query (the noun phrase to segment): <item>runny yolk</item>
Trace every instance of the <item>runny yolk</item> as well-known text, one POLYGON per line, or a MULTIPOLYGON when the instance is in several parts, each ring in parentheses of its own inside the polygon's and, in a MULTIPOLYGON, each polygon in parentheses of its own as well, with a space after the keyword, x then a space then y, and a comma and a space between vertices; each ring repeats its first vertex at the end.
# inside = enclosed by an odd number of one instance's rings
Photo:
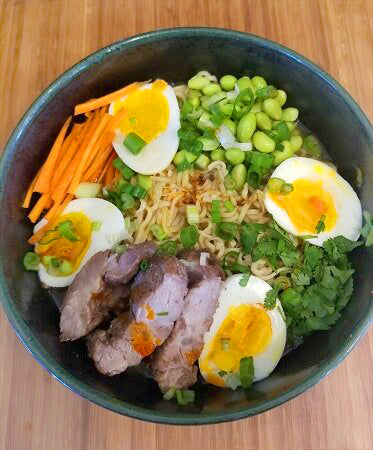
POLYGON ((227 315, 210 344, 207 356, 200 361, 201 371, 207 374, 207 381, 223 388, 224 382, 221 377, 217 376, 215 366, 220 371, 239 373, 240 360, 245 357, 254 356, 264 351, 270 341, 272 334, 272 330, 270 318, 264 309, 258 305, 252 305, 242 304, 236 307, 231 307, 227 315))
POLYGON ((52 223, 44 238, 45 244, 38 244, 35 251, 42 256, 50 255, 60 260, 66 260, 71 264, 72 268, 71 273, 73 273, 79 266, 83 258, 91 243, 91 222, 87 216, 80 212, 75 212, 59 216, 57 220, 52 223), (66 221, 71 221, 73 233, 77 238, 77 240, 70 240, 65 237, 61 236, 60 232, 55 231, 59 224, 66 221))
POLYGON ((162 80, 157 80, 151 84, 150 88, 144 87, 136 90, 123 99, 117 100, 114 104, 113 111, 115 115, 123 106, 127 113, 125 119, 121 122, 120 127, 121 131, 126 135, 133 132, 139 136, 147 143, 151 142, 161 133, 166 130, 169 119, 169 107, 168 102, 162 91, 167 87, 167 83, 162 80))
POLYGON ((325 216, 324 220, 325 226, 325 232, 333 229, 336 223, 337 215, 333 199, 330 193, 324 189, 321 181, 313 181, 306 179, 297 179, 292 183, 293 187, 293 192, 286 194, 269 193, 271 198, 281 209, 285 210, 297 231, 311 234, 315 234, 317 225, 322 216, 325 216))
POLYGON ((149 320, 153 320, 155 316, 154 310, 147 304, 146 303, 145 309, 147 313, 146 319, 147 318, 149 320))
POLYGON ((150 355, 154 350, 156 346, 154 339, 147 325, 142 322, 138 323, 132 323, 130 326, 130 330, 133 349, 137 352, 144 357, 150 355))

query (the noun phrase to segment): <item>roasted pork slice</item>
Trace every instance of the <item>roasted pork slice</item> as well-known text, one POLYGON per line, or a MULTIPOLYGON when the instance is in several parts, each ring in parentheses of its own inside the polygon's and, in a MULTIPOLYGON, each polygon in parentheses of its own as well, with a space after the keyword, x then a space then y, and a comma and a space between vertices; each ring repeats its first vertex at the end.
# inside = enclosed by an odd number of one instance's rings
POLYGON ((150 258, 155 255, 157 248, 153 242, 147 242, 133 246, 116 258, 111 259, 105 274, 105 282, 110 285, 114 286, 128 283, 135 275, 139 271, 139 266, 142 260, 150 258))
POLYGON ((99 325, 102 321, 108 317, 110 311, 114 310, 118 312, 123 312, 128 306, 129 290, 129 286, 121 286, 113 287, 109 286, 105 283, 103 278, 108 266, 117 257, 108 250, 96 253, 84 266, 76 276, 73 282, 68 289, 61 307, 60 328, 61 333, 60 340, 63 341, 74 340, 86 335, 99 325))
POLYGON ((130 298, 131 308, 130 313, 121 315, 113 321, 109 329, 96 331, 88 339, 88 349, 97 369, 102 373, 111 376, 122 372, 130 366, 137 365, 146 356, 150 355, 156 347, 162 344, 170 334, 176 321, 179 317, 184 305, 184 298, 187 292, 188 277, 184 265, 176 258, 172 256, 161 256, 150 258, 148 270, 143 270, 138 273, 132 285, 130 298))
POLYGON ((199 251, 189 250, 179 255, 186 266, 189 279, 189 290, 184 303, 184 308, 170 336, 162 346, 155 351, 151 365, 155 378, 162 392, 166 392, 171 388, 184 389, 193 385, 197 380, 197 368, 194 364, 202 351, 204 333, 208 331, 212 322, 213 315, 217 307, 219 295, 224 275, 219 263, 213 258, 199 251))

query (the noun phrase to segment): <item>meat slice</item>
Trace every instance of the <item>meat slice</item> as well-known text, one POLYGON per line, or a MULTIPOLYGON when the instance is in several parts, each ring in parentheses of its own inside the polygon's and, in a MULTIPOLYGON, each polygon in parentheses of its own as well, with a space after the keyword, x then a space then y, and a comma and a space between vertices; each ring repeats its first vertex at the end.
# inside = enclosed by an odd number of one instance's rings
POLYGON ((138 272, 141 261, 145 259, 148 259, 155 255, 157 248, 153 242, 144 242, 146 243, 139 244, 129 249, 121 255, 116 258, 111 260, 106 271, 105 278, 105 282, 110 285, 114 286, 128 283, 134 276, 138 272))
POLYGON ((184 265, 176 258, 172 256, 160 256, 149 259, 149 269, 138 273, 132 285, 130 298, 131 306, 130 313, 121 315, 113 321, 109 329, 96 331, 88 338, 88 349, 98 371, 111 376, 123 372, 127 367, 139 364, 142 358, 151 354, 157 346, 161 345, 170 334, 176 321, 179 317, 184 305, 184 298, 187 292, 188 277, 184 265))
POLYGON ((213 316, 216 308, 224 274, 218 262, 211 257, 207 258, 205 267, 200 264, 200 256, 202 252, 191 250, 183 252, 180 256, 185 261, 189 279, 189 291, 186 297, 183 311, 176 323, 171 335, 161 347, 157 349, 151 364, 155 378, 162 392, 166 392, 171 388, 184 389, 189 387, 197 381, 197 368, 194 364, 202 351, 204 333, 208 331, 211 325, 213 316))
POLYGON ((86 335, 99 325, 109 315, 109 311, 114 310, 121 312, 128 308, 129 288, 125 286, 112 287, 105 284, 103 278, 107 268, 116 257, 109 250, 96 253, 84 266, 76 276, 73 282, 68 289, 61 307, 60 326, 60 341, 74 340, 86 335))

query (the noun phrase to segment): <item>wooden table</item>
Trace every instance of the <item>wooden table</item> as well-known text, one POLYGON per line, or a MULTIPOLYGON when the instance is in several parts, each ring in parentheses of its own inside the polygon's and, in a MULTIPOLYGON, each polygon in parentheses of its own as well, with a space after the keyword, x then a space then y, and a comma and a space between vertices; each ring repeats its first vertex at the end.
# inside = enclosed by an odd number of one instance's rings
MULTIPOLYGON (((339 80, 358 102, 372 121, 373 117, 373 1, 259 0, 122 0, 80 0, 22 1, 0 0, 0 149, 4 145, 12 130, 31 101, 64 70, 88 54, 112 42, 131 35, 159 28, 183 26, 211 26, 233 28, 266 37, 279 42, 307 56, 339 80)), ((189 449, 373 449, 372 419, 373 413, 372 370, 373 331, 369 333, 340 367, 310 391, 283 406, 254 418, 216 426, 184 428, 149 424, 119 416, 78 397, 48 375, 23 347, 1 311, 0 316, 0 447, 7 450, 96 449, 172 450, 189 449)))

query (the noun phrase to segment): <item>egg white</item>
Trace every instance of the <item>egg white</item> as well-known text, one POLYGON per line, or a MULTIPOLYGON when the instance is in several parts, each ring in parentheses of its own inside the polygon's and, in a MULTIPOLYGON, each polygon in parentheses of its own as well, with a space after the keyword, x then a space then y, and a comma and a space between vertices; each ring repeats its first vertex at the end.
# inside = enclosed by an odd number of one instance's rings
MULTIPOLYGON (((200 362, 207 358, 214 338, 219 329, 229 313, 231 307, 237 307, 242 304, 255 305, 263 307, 266 294, 271 289, 270 285, 258 277, 251 275, 247 284, 244 288, 239 284, 243 274, 238 274, 228 277, 223 286, 219 298, 219 305, 213 317, 213 321, 209 331, 204 336, 204 346, 199 359, 200 362)), ((274 369, 278 363, 283 353, 286 341, 286 325, 283 318, 284 317, 281 302, 277 299, 275 308, 271 310, 266 310, 271 323, 272 333, 269 343, 263 351, 253 356, 254 372, 254 381, 258 381, 268 376, 274 369)), ((218 376, 219 369, 210 359, 209 366, 211 373, 218 376)), ((204 372, 200 365, 200 372, 208 383, 208 372, 204 372)), ((230 375, 229 374, 222 377, 227 387, 233 387, 226 384, 227 379, 230 375)))
MULTIPOLYGON (((337 215, 336 223, 333 229, 319 233, 317 236, 306 240, 314 245, 321 246, 325 240, 342 235, 350 240, 355 241, 359 238, 362 225, 362 210, 360 201, 350 184, 345 180, 332 168, 326 164, 310 158, 300 157, 293 157, 286 160, 277 167, 271 176, 282 179, 287 183, 292 183, 296 180, 301 178, 313 181, 322 181, 323 188, 331 195, 337 215)), ((307 235, 310 233, 301 233, 296 229, 287 213, 272 200, 266 189, 264 197, 264 203, 268 211, 279 225, 288 232, 297 236, 307 235)))
MULTIPOLYGON (((77 274, 88 260, 97 252, 111 249, 121 241, 130 238, 129 234, 126 230, 124 218, 120 210, 113 204, 103 199, 95 198, 83 198, 72 200, 66 207, 62 214, 66 214, 76 212, 80 212, 86 215, 91 222, 98 221, 102 223, 99 231, 92 231, 91 238, 91 243, 77 269, 71 274, 67 276, 57 277, 48 274, 43 264, 40 263, 38 273, 41 282, 48 286, 55 287, 65 287, 71 284, 77 274)), ((47 219, 43 219, 34 226, 34 233, 47 223, 47 219)))
MULTIPOLYGON (((169 111, 169 119, 166 130, 161 133, 144 147, 137 155, 132 154, 123 144, 125 136, 118 128, 115 133, 116 135, 113 141, 113 145, 116 152, 126 165, 136 172, 141 174, 148 175, 154 174, 163 171, 172 161, 178 148, 179 140, 177 132, 180 127, 180 112, 176 96, 171 86, 167 85, 162 92, 168 103, 169 111)), ((151 89, 152 83, 139 88, 142 89, 151 89)), ((113 115, 113 104, 110 104, 109 113, 113 115)), ((126 99, 125 95, 122 100, 126 99)))

